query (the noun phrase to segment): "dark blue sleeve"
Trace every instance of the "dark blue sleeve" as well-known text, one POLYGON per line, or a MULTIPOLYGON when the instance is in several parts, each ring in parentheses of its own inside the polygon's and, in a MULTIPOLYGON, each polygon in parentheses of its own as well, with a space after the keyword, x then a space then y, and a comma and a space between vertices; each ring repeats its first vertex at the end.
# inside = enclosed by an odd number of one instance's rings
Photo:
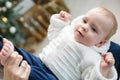
POLYGON ((3 41, 3 38, 0 34, 0 51, 1 51, 3 44, 2 45, 3 41))
MULTIPOLYGON (((109 48, 108 52, 112 52, 113 55, 115 59, 115 67, 118 73, 118 78, 120 77, 120 45, 113 42, 111 42, 110 49, 109 48)), ((116 79, 118 80, 120 79, 116 79)))

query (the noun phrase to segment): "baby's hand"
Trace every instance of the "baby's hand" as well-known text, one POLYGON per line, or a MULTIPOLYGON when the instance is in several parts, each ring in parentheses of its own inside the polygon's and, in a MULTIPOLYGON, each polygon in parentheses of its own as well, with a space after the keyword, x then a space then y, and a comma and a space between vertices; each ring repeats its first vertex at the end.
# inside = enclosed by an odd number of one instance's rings
POLYGON ((12 43, 13 42, 11 42, 8 40, 4 38, 3 41, 3 48, 1 49, 0 56, 0 60, 2 65, 6 64, 5 63, 5 62, 11 53, 12 54, 14 51, 14 47, 12 43))
POLYGON ((60 11, 59 15, 56 17, 66 22, 70 21, 71 17, 72 16, 68 13, 64 11, 60 11))
POLYGON ((113 56, 111 52, 107 52, 109 53, 102 53, 102 59, 100 65, 100 69, 102 74, 107 77, 107 76, 109 73, 111 69, 111 68, 115 63, 114 57, 113 56))
POLYGON ((107 53, 102 53, 102 57, 101 66, 104 68, 110 68, 114 65, 115 61, 113 56, 111 52, 107 53))

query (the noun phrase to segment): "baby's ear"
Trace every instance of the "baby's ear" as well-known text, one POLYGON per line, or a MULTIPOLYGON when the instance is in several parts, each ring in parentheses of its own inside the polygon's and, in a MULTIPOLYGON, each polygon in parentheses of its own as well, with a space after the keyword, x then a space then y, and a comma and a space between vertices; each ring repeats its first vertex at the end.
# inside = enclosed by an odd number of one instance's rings
POLYGON ((95 44, 95 46, 100 47, 105 44, 107 40, 103 40, 97 44, 95 44))

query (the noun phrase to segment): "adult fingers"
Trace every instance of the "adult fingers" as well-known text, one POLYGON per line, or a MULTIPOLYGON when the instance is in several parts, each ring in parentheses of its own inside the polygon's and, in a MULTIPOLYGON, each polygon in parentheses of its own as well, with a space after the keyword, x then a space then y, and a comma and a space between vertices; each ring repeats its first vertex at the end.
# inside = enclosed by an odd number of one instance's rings
POLYGON ((12 42, 4 38, 3 39, 3 44, 7 43, 8 44, 11 46, 11 49, 14 49, 14 46, 12 42))
POLYGON ((28 63, 27 63, 24 59, 21 63, 18 74, 21 75, 21 79, 25 80, 29 80, 28 79, 30 72, 31 69, 28 63))
POLYGON ((20 71, 22 72, 23 70, 24 72, 27 67, 27 62, 26 61, 22 61, 20 67, 20 71))
POLYGON ((20 63, 22 59, 22 55, 21 57, 17 52, 15 52, 9 56, 6 61, 4 66, 19 66, 20 63))
POLYGON ((12 43, 10 41, 5 38, 3 38, 3 43, 12 43))
MULTIPOLYGON (((12 78, 13 78, 16 72, 17 69, 16 69, 16 67, 13 66, 14 65, 14 61, 16 60, 18 53, 14 53, 9 56, 4 65, 4 80, 15 80, 15 79, 12 78)), ((17 80, 17 79, 16 80, 17 80)))

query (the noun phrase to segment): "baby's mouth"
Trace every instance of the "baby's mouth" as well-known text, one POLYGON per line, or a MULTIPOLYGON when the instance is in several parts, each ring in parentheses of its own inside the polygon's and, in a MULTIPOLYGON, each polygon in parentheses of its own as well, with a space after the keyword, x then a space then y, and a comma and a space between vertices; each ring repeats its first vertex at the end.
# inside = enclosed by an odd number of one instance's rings
POLYGON ((78 32, 80 36, 84 37, 85 36, 81 33, 82 32, 77 30, 77 32, 78 32))

